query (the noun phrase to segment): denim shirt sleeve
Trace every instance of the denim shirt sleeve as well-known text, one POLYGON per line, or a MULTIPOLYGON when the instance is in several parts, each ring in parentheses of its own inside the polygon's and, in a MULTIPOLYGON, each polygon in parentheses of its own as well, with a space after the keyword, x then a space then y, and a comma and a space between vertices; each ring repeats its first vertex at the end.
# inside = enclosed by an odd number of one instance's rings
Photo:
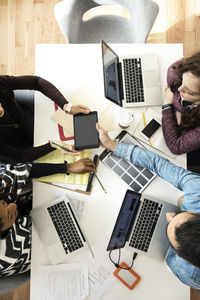
POLYGON ((200 269, 197 267, 196 267, 177 255, 171 247, 170 248, 170 249, 167 256, 166 261, 167 264, 174 274, 185 284, 195 289, 200 289, 200 269))
POLYGON ((147 168, 152 171, 159 176, 173 185, 180 190, 184 192, 184 200, 182 204, 182 210, 190 210, 200 214, 200 176, 185 169, 177 166, 173 164, 168 160, 153 152, 135 145, 131 144, 122 143, 118 143, 114 154, 127 160, 134 164, 147 168))

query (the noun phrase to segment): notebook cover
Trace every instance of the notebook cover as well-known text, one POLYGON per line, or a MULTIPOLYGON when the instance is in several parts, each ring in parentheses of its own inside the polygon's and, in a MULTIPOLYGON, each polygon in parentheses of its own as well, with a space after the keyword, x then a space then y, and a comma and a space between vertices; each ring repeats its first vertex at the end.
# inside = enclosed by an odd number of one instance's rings
MULTIPOLYGON (((73 137, 75 136, 65 137, 63 127, 59 124, 58 123, 58 128, 60 139, 61 140, 63 141, 72 140, 75 138, 73 137)), ((55 103, 54 102, 55 110, 59 109, 58 108, 58 105, 55 103)))

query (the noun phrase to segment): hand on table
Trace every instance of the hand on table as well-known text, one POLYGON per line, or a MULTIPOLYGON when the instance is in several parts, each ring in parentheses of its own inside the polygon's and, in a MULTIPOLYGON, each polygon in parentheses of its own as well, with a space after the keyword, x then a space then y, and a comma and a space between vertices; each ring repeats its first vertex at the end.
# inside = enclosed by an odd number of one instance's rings
POLYGON ((68 163, 67 166, 67 173, 80 174, 92 172, 96 172, 94 171, 96 170, 94 162, 90 159, 88 158, 84 158, 72 163, 68 163))

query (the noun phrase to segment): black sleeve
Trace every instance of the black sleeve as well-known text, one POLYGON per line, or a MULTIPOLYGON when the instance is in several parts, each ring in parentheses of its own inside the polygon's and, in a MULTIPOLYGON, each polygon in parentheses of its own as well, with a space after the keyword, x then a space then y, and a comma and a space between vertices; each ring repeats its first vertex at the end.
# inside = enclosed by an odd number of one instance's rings
POLYGON ((3 76, 4 75, 0 76, 0 88, 3 89, 10 89, 14 90, 21 89, 36 90, 41 92, 42 93, 57 104, 62 110, 64 105, 65 104, 69 102, 67 100, 62 94, 53 84, 46 80, 40 77, 36 76, 7 76, 9 75, 3 76))
POLYGON ((8 144, 2 144, 0 147, 0 154, 4 156, 17 162, 31 162, 46 154, 57 149, 52 148, 49 142, 46 144, 36 147, 30 147, 25 149, 21 149, 8 144))
POLYGON ((37 178, 45 176, 47 176, 60 173, 65 173, 66 175, 66 164, 64 163, 57 164, 51 163, 53 164, 45 163, 33 163, 29 177, 33 178, 37 178))

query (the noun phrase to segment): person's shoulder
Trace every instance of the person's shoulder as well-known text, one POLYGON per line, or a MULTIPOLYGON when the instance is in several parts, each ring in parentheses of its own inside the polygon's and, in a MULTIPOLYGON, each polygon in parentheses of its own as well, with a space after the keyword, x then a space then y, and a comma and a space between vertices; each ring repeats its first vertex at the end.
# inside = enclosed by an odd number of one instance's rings
POLYGON ((169 87, 170 85, 170 87, 172 91, 172 92, 176 92, 177 91, 177 87, 180 86, 181 82, 181 78, 180 77, 177 73, 175 69, 175 66, 183 60, 185 58, 180 58, 182 59, 177 60, 171 64, 168 68, 167 73, 167 83, 169 87))
POLYGON ((7 75, 0 75, 0 88, 1 90, 9 87, 9 83, 11 76, 7 75))

